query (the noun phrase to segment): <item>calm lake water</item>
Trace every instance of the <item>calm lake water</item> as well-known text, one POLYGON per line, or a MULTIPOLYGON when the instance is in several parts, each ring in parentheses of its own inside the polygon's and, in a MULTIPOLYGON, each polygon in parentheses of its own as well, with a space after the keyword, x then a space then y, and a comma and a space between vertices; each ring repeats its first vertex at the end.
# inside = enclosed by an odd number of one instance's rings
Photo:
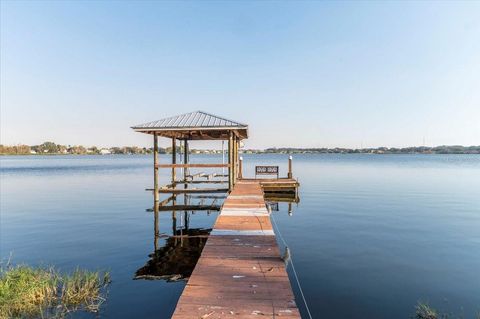
MULTIPOLYGON (((480 155, 343 155, 294 155, 294 174, 300 180, 300 203, 294 206, 290 217, 286 203, 281 203, 274 217, 289 247, 306 298, 314 318, 411 318, 418 300, 427 301, 434 307, 470 318, 480 311, 480 155)), ((102 309, 100 318, 169 318, 184 287, 184 281, 170 282, 163 280, 133 280, 136 272, 147 264, 154 249, 154 214, 145 210, 152 207, 152 194, 143 190, 152 186, 152 156, 38 156, 16 157, 0 157, 1 187, 0 253, 6 259, 12 252, 14 263, 27 263, 33 265, 55 265, 63 271, 70 271, 77 266, 94 270, 109 270, 113 280, 106 305, 102 309)), ((286 174, 287 155, 244 155, 245 175, 252 174, 254 164, 280 164, 282 175, 286 174)), ((189 228, 210 228, 216 217, 216 212, 188 213, 189 228)), ((160 212, 159 217, 160 235, 172 233, 172 212, 160 212)), ((207 155, 194 157, 192 161, 222 161, 207 155)), ((180 212, 177 218, 177 229, 186 225, 180 212)), ((299 306, 303 308, 297 287, 292 280, 299 306)), ((159 248, 166 244, 166 236, 160 236, 159 248)), ((165 170, 160 180, 168 180, 165 170)), ((161 161, 168 161, 167 156, 162 156, 161 161)))

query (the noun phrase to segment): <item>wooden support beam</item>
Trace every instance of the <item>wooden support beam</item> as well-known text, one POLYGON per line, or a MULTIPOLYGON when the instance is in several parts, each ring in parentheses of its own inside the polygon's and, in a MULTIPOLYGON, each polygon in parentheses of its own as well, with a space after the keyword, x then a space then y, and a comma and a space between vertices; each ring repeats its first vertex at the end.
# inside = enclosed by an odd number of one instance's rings
POLYGON ((199 199, 224 199, 228 196, 224 195, 186 195, 189 196, 190 198, 199 199))
MULTIPOLYGON (((195 189, 197 188, 184 189, 162 188, 158 190, 158 193, 176 194, 189 193, 219 193, 228 192, 229 188, 201 188, 195 189)), ((152 189, 148 189, 146 190, 153 191, 153 189, 152 189)))
MULTIPOLYGON (((194 180, 196 181, 189 180, 185 181, 181 180, 177 181, 172 182, 174 183, 167 184, 161 187, 158 188, 160 189, 164 189, 175 188, 173 187, 177 185, 190 184, 228 184, 228 180, 194 180)), ((153 193, 154 189, 152 188, 146 188, 145 191, 152 191, 153 193)))
POLYGON ((231 167, 232 173, 232 180, 233 186, 235 185, 236 177, 236 172, 235 165, 236 167, 235 152, 235 147, 236 141, 235 143, 236 137, 235 133, 233 133, 232 138, 232 158, 231 162, 232 168, 231 167))
MULTIPOLYGON (((186 138, 184 141, 184 165, 187 165, 183 167, 184 169, 184 181, 188 180, 187 179, 188 171, 187 172, 188 164, 188 155, 189 151, 188 146, 188 141, 186 138)), ((185 184, 184 187, 187 188, 187 184, 185 184)))
MULTIPOLYGON (((175 165, 176 163, 176 139, 174 136, 172 139, 172 165, 175 165)), ((176 168, 174 167, 172 167, 172 171, 171 178, 172 182, 176 180, 176 168)))
POLYGON ((288 167, 288 173, 287 177, 291 179, 293 175, 292 170, 292 157, 290 154, 289 158, 288 167))
POLYGON ((154 205, 157 205, 158 200, 159 202, 158 187, 158 138, 156 134, 154 134, 154 149, 153 153, 154 159, 154 205))
POLYGON ((171 196, 162 201, 158 203, 159 206, 163 206, 167 204, 175 198, 175 195, 171 195, 171 196))
POLYGON ((232 150, 233 152, 233 134, 234 133, 230 132, 228 142, 228 161, 229 167, 228 165, 229 171, 228 169, 229 189, 230 191, 233 190, 233 172, 232 168, 233 156, 232 150))
POLYGON ((236 137, 234 133, 232 141, 232 171, 233 181, 233 185, 235 185, 236 179, 236 137))
POLYGON ((239 157, 239 162, 238 175, 239 179, 242 179, 243 177, 243 157, 239 157))
POLYGON ((196 164, 162 164, 158 165, 158 168, 214 168, 229 167, 229 164, 203 164, 200 163, 196 164))
POLYGON ((192 184, 206 184, 210 183, 215 184, 223 184, 223 183, 227 184, 228 182, 228 180, 189 180, 185 181, 176 181, 173 183, 166 186, 171 186, 174 184, 185 184, 183 183, 192 184))
POLYGON ((236 136, 235 135, 234 142, 234 182, 235 184, 238 178, 238 172, 239 160, 238 156, 239 152, 239 138, 236 136))

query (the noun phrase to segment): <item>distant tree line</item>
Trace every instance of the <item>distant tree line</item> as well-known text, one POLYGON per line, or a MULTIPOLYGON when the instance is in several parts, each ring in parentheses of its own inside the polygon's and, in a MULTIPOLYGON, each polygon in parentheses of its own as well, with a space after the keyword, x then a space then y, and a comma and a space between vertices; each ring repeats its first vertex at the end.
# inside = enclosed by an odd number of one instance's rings
MULTIPOLYGON (((240 153, 253 154, 270 153, 293 154, 341 153, 347 153, 352 154, 356 153, 377 154, 480 154, 480 146, 466 146, 455 145, 451 146, 421 147, 391 148, 385 147, 356 149, 344 148, 268 148, 264 150, 246 149, 242 149, 240 153)), ((0 144, 0 155, 19 155, 36 154, 40 155, 63 154, 88 154, 92 155, 125 154, 149 154, 153 152, 152 148, 132 146, 101 148, 95 146, 87 147, 79 145, 62 145, 51 142, 45 142, 41 144, 32 146, 26 145, 5 146, 0 144)), ((209 154, 222 152, 219 150, 203 150, 191 149, 191 153, 200 154, 205 153, 209 154)), ((172 148, 159 148, 159 154, 171 154, 172 148)), ((177 146, 177 152, 183 151, 181 146, 177 146)))
MULTIPOLYGON (((82 155, 89 154, 93 155, 98 154, 98 155, 117 154, 148 154, 152 152, 152 149, 148 148, 143 148, 135 146, 114 147, 108 148, 99 148, 95 146, 87 147, 80 145, 62 145, 51 142, 45 142, 41 144, 32 146, 26 145, 5 146, 0 144, 0 155, 19 155, 36 154, 40 155, 65 154, 77 154, 82 155)), ((160 153, 165 153, 165 149, 161 148, 159 150, 160 153)))
POLYGON ((449 146, 443 145, 445 146, 427 147, 423 146, 419 147, 393 148, 384 147, 355 149, 345 148, 269 148, 263 151, 266 153, 362 153, 385 154, 480 154, 480 146, 465 146, 455 145, 449 146))

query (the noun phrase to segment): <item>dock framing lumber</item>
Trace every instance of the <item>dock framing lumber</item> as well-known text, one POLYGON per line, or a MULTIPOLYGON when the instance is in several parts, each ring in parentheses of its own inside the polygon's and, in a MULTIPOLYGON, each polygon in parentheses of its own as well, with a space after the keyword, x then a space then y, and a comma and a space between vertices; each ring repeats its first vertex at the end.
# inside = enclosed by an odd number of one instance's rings
POLYGON ((261 178, 263 179, 242 179, 243 181, 248 182, 259 182, 264 192, 267 193, 273 192, 274 193, 297 193, 299 186, 300 188, 300 183, 296 179, 292 178, 279 178, 267 179, 261 178))
MULTIPOLYGON (((221 207, 217 205, 170 205, 166 206, 159 206, 157 210, 158 212, 173 211, 218 211, 222 208, 221 207)), ((155 210, 153 209, 148 209, 149 212, 153 212, 155 210)))
MULTIPOLYGON (((228 181, 222 180, 189 180, 185 181, 174 181, 173 183, 163 186, 163 188, 173 188, 177 186, 177 185, 194 184, 228 184, 228 181)), ((152 191, 154 189, 149 188, 145 189, 148 191, 152 191)))
POLYGON ((230 164, 203 164, 197 163, 199 164, 157 164, 156 167, 159 168, 215 168, 230 167, 230 164))
POLYGON ((207 318, 211 319, 228 318, 237 318, 241 319, 262 317, 268 318, 286 317, 292 319, 301 317, 295 302, 294 297, 284 262, 281 257, 263 195, 262 188, 259 181, 246 181, 238 180, 226 200, 194 270, 178 302, 172 318, 178 319, 191 318, 207 318))
MULTIPOLYGON (((158 193, 177 194, 201 193, 224 193, 228 192, 228 188, 191 188, 187 189, 175 188, 160 188, 159 190, 158 188, 158 193)), ((153 189, 146 189, 146 191, 151 191, 155 192, 155 190, 153 189)))

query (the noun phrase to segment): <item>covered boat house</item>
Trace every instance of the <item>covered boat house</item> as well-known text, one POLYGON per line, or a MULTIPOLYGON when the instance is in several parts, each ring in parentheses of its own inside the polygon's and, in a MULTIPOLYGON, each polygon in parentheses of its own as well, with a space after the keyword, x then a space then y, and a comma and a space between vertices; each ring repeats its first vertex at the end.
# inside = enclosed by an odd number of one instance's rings
MULTIPOLYGON (((241 177, 241 170, 239 162, 239 155, 240 141, 248 137, 248 126, 244 124, 201 111, 197 111, 166 118, 159 120, 133 126, 132 129, 138 132, 153 135, 154 169, 154 186, 153 190, 155 203, 159 202, 159 193, 181 194, 196 193, 226 192, 232 190, 237 178, 241 177), (228 141, 228 148, 227 153, 228 159, 226 163, 189 163, 189 142, 200 140, 209 140, 228 141), (216 181, 210 180, 195 181, 192 175, 188 174, 190 168, 228 168, 228 174, 209 174, 215 176, 228 177, 227 180, 216 181), (158 137, 163 137, 171 139, 171 163, 160 163, 158 155, 158 137), (159 175, 157 171, 161 168, 171 169, 171 180, 167 181, 164 186, 159 186, 159 175), (217 184, 222 183, 228 184, 228 188, 196 188, 188 187, 189 184, 209 183, 209 182, 217 184), (183 152, 183 163, 177 163, 177 155, 178 151, 183 152), (182 169, 184 175, 177 179, 176 169, 182 169), (176 187, 183 184, 185 187, 176 187)), ((205 175, 199 172, 198 176, 205 175)))

